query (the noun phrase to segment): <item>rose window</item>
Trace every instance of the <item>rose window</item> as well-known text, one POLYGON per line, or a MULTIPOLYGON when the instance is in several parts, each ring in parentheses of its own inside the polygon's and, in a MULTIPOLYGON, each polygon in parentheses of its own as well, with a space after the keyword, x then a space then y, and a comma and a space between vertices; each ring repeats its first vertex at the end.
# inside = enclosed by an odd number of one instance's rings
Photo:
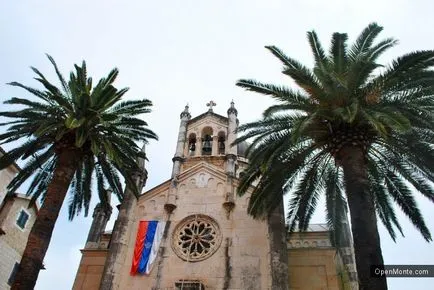
POLYGON ((194 262, 203 260, 214 254, 220 245, 221 241, 221 234, 217 223, 211 218, 207 216, 198 214, 198 215, 189 216, 180 222, 174 230, 172 238, 172 247, 176 254, 182 259, 190 262, 194 262))

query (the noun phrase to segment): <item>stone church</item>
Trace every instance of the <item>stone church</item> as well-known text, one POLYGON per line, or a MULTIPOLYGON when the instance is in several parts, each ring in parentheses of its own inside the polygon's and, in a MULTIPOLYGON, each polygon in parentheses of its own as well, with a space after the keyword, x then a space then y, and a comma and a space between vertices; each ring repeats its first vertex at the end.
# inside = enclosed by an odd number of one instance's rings
MULTIPOLYGON (((237 111, 232 101, 225 117, 213 112, 213 101, 208 104, 209 110, 192 119, 187 106, 180 116, 181 120, 172 171, 171 178, 143 193, 137 200, 127 188, 113 231, 104 231, 112 210, 96 206, 93 216, 93 221, 86 244, 82 250, 82 257, 72 289, 181 289, 185 290, 200 289, 331 289, 355 289, 356 279, 351 245, 342 249, 335 249, 330 242, 326 225, 310 225, 309 231, 289 234, 285 230, 281 208, 264 220, 253 220, 246 212, 250 194, 240 197, 236 193, 238 178, 248 163, 245 153, 248 144, 242 143, 237 146, 229 146, 236 138, 235 130, 238 126, 237 111), (148 236, 141 236, 141 226, 150 221, 163 224, 160 237, 148 244, 148 236), (140 247, 147 248, 153 246, 154 257, 143 260, 144 255, 140 247), (147 271, 133 272, 134 265, 147 271)), ((147 175, 142 159, 141 164, 143 171, 134 175, 140 188, 145 183, 147 175)))

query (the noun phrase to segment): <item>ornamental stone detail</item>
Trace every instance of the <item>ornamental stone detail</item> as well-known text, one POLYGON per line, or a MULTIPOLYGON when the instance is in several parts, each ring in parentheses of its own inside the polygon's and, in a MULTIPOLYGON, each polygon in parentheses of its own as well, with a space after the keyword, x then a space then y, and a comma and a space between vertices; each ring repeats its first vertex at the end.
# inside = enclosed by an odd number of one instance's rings
POLYGON ((332 247, 332 246, 329 240, 325 239, 311 240, 291 239, 291 240, 287 242, 287 245, 288 249, 299 248, 327 248, 332 247))
POLYGON ((196 262, 204 260, 213 255, 221 245, 222 237, 218 224, 215 220, 208 216, 200 214, 192 215, 185 218, 177 225, 172 234, 172 248, 178 257, 188 262, 196 262))

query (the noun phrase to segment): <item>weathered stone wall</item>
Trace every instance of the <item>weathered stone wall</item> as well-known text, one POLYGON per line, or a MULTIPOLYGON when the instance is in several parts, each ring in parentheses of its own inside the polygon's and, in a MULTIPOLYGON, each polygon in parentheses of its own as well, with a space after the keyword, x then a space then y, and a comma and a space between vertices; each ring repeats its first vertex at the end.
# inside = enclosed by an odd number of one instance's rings
POLYGON ((91 250, 82 250, 82 256, 75 280, 72 289, 75 290, 98 290, 100 285, 103 270, 106 259, 107 254, 107 250, 99 249, 100 250, 93 249, 91 250))
MULTIPOLYGON (((15 175, 17 171, 11 166, 7 168, 0 171, 0 205, 1 205, 5 197, 7 192, 6 188, 15 175)), ((1 152, 0 155, 1 157, 1 152)))
POLYGON ((343 281, 342 277, 344 273, 342 272, 343 268, 342 261, 339 254, 336 249, 331 246, 327 232, 307 232, 303 233, 295 233, 291 235, 288 242, 289 272, 289 284, 291 290, 321 290, 325 289, 332 290, 340 290, 344 289, 343 281))
POLYGON ((22 254, 26 245, 28 236, 36 218, 36 212, 34 208, 27 208, 29 200, 24 198, 16 197, 8 201, 11 205, 7 214, 2 221, 0 226, 5 233, 6 234, 0 235, 0 252, 1 256, 0 261, 0 289, 9 289, 7 282, 14 266, 16 262, 20 262, 22 254), (29 218, 24 229, 21 229, 16 223, 18 216, 23 208, 29 215, 29 218))
POLYGON ((342 290, 342 284, 341 273, 338 274, 336 260, 336 249, 304 248, 300 248, 298 249, 293 249, 289 251, 289 273, 290 289, 299 290, 320 290, 324 289, 333 290, 342 290))
POLYGON ((11 246, 11 248, 19 253, 23 252, 27 243, 27 238, 33 225, 36 218, 36 213, 34 208, 28 208, 29 200, 22 198, 13 198, 13 203, 8 215, 4 221, 3 220, 2 228, 5 232, 5 235, 0 236, 0 239, 11 246), (29 215, 29 218, 24 229, 22 229, 15 224, 22 209, 26 211, 29 215))
POLYGON ((223 206, 225 199, 225 175, 221 172, 212 172, 209 165, 201 168, 196 167, 194 171, 181 178, 178 187, 178 193, 177 208, 170 217, 171 224, 168 233, 167 240, 163 242, 163 250, 164 254, 159 256, 153 269, 149 276, 130 276, 130 270, 139 220, 166 220, 167 216, 163 210, 165 191, 153 192, 141 199, 138 204, 135 222, 130 230, 129 248, 126 259, 128 262, 120 274, 122 276, 120 289, 173 289, 175 282, 183 279, 200 281, 209 289, 268 289, 270 284, 269 267, 268 261, 269 249, 266 224, 252 219, 246 214, 247 198, 235 198, 235 208, 229 215, 223 206), (210 257, 202 261, 192 263, 183 260, 176 255, 172 247, 172 234, 178 223, 185 217, 197 214, 202 214, 210 217, 218 222, 222 241, 216 252, 210 257))
POLYGON ((7 282, 15 264, 17 261, 19 264, 22 255, 15 250, 7 243, 5 241, 1 236, 0 238, 0 251, 1 255, 0 262, 0 290, 4 290, 11 289, 7 282))

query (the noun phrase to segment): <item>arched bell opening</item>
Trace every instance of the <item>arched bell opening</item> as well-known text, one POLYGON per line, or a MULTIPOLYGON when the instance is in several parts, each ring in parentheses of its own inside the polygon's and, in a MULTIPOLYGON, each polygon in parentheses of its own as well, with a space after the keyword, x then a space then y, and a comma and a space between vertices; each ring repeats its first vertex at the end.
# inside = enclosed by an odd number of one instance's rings
POLYGON ((188 142, 188 152, 189 156, 194 156, 196 153, 196 143, 197 141, 196 134, 192 133, 189 135, 188 142))
POLYGON ((226 140, 225 133, 223 132, 219 132, 218 135, 218 147, 217 145, 218 150, 218 154, 220 155, 224 155, 225 154, 226 144, 226 140))
POLYGON ((211 127, 205 127, 202 132, 202 155, 212 155, 212 142, 213 140, 212 135, 213 137, 213 131, 211 127))

